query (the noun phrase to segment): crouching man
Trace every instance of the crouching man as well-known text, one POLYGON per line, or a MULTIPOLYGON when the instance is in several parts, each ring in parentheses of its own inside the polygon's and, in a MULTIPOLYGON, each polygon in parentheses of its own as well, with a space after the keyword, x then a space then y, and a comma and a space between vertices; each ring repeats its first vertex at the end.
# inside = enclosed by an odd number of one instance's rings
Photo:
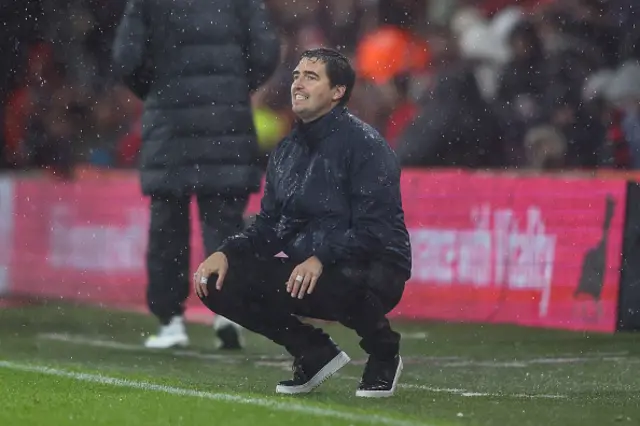
POLYGON ((386 316, 400 301, 411 270, 411 249, 401 201, 399 164, 388 144, 373 128, 349 113, 346 107, 355 82, 355 73, 347 58, 332 49, 316 49, 305 52, 294 71, 291 89, 292 109, 299 119, 292 130, 270 156, 261 208, 254 224, 244 232, 228 240, 200 265, 194 276, 195 291, 208 308, 284 347, 294 358, 294 378, 277 384, 276 393, 292 394, 309 393, 351 360, 323 330, 300 321, 297 316, 336 321, 355 331, 361 339, 360 345, 369 356, 356 396, 384 397, 393 395, 403 366, 399 351, 400 335, 392 329, 386 316), (288 258, 274 257, 283 251, 288 258))

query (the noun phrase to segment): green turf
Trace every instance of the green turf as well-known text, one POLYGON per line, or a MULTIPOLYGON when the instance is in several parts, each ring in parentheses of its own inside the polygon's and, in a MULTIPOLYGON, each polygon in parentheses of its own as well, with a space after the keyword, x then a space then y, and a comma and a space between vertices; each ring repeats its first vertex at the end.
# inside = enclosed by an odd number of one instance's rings
POLYGON ((396 397, 384 400, 362 400, 353 396, 365 358, 352 331, 333 325, 327 327, 334 338, 354 359, 353 363, 311 395, 286 400, 273 394, 275 382, 288 377, 289 360, 280 348, 258 336, 248 334, 248 349, 240 354, 228 355, 214 351, 211 327, 189 324, 193 345, 187 353, 148 351, 140 346, 146 332, 155 330, 154 320, 148 316, 80 307, 48 305, 0 310, 0 360, 152 383, 184 389, 257 398, 337 411, 337 417, 329 418, 309 413, 293 413, 270 407, 258 406, 93 383, 77 382, 73 378, 48 376, 38 372, 22 372, 0 367, 0 425, 133 424, 248 424, 262 419, 269 424, 291 424, 304 420, 305 426, 359 424, 360 417, 345 419, 341 414, 376 415, 383 421, 398 419, 415 424, 436 425, 596 426, 612 424, 640 425, 640 379, 640 336, 633 334, 607 335, 540 330, 516 327, 426 323, 395 323, 399 330, 415 336, 417 332, 426 333, 426 338, 404 339, 405 371, 403 385, 396 397), (561 395, 563 399, 525 398, 520 395, 561 395), (86 344, 86 339, 109 344, 114 347, 95 347, 86 344), (572 362, 546 361, 539 358, 561 358, 572 362), (446 389, 463 389, 472 395, 452 391, 446 389), (210 355, 226 355, 214 360, 210 355), (60 339, 81 339, 69 342, 60 339))
POLYGON ((240 425, 263 423, 270 426, 279 426, 286 422, 296 422, 314 426, 329 426, 339 424, 367 424, 363 422, 346 421, 330 418, 313 418, 301 413, 282 413, 267 407, 251 406, 247 409, 232 402, 223 402, 191 397, 90 383, 79 384, 74 379, 45 376, 36 373, 5 371, 2 375, 3 385, 14 390, 3 397, 3 404, 10 409, 0 412, 0 425, 35 425, 39 424, 60 425, 151 425, 158 426, 193 425, 211 421, 213 424, 240 425))

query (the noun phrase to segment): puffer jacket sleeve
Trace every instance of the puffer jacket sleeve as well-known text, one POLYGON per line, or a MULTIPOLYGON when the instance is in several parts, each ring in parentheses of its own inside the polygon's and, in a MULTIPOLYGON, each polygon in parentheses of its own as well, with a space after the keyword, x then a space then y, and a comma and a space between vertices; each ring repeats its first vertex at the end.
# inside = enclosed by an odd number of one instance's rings
POLYGON ((263 0, 244 0, 244 2, 238 2, 243 19, 247 24, 247 31, 245 39, 244 51, 248 62, 248 69, 249 87, 251 91, 255 91, 267 81, 275 71, 280 61, 280 43, 269 15, 263 0), (243 5, 240 3, 247 3, 243 5))
POLYGON ((145 18, 145 0, 128 0, 123 17, 117 29, 113 44, 113 68, 116 78, 120 80, 140 98, 144 98, 148 91, 151 79, 150 72, 147 68, 147 60, 148 30, 145 18))

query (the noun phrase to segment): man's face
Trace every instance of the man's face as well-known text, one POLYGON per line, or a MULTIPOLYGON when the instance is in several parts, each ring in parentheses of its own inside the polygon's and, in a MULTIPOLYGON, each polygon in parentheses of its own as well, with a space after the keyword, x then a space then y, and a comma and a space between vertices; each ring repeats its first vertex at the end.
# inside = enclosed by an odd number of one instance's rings
POLYGON ((292 111, 304 122, 309 122, 326 114, 338 103, 340 98, 344 95, 345 86, 336 86, 332 88, 328 77, 326 73, 326 64, 314 58, 303 58, 293 72, 293 80, 291 88, 292 104, 292 111))

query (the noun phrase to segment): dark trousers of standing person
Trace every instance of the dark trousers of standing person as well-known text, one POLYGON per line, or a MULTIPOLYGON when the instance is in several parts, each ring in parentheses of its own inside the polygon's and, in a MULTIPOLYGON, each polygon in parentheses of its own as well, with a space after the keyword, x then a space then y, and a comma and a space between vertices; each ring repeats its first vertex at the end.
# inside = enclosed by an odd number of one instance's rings
POLYGON ((297 262, 282 258, 260 259, 250 255, 239 256, 229 255, 229 268, 221 290, 215 290, 216 275, 209 277, 208 296, 200 298, 208 308, 252 331, 262 335, 285 348, 293 357, 299 357, 313 349, 333 344, 329 336, 320 329, 301 321, 298 316, 339 322, 357 333, 361 337, 360 345, 364 351, 378 359, 386 360, 395 357, 399 351, 400 335, 391 329, 386 314, 396 306, 402 297, 405 281, 394 267, 377 263, 357 265, 331 265, 325 267, 312 293, 305 295, 303 299, 292 298, 286 290, 286 283, 297 262))
MULTIPOLYGON (((191 282, 190 275, 190 196, 179 197, 172 195, 155 195, 151 196, 149 236, 147 255, 147 270, 148 276, 147 301, 150 311, 158 318, 162 325, 167 325, 173 316, 184 315, 184 304, 189 294, 191 282)), ((228 196, 216 194, 197 194, 198 208, 206 257, 214 252, 226 238, 242 231, 244 224, 243 215, 248 202, 248 195, 238 196, 228 196)))

